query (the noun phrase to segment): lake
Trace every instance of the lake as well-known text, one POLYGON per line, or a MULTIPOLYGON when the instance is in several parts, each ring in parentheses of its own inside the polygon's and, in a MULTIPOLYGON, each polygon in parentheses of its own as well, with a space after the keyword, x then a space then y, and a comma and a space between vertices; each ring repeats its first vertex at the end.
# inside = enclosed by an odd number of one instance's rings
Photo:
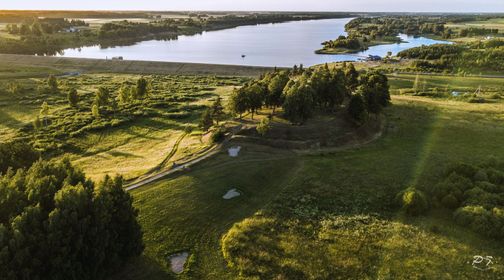
POLYGON ((355 54, 329 55, 318 55, 313 52, 322 47, 321 43, 328 40, 335 39, 340 35, 346 35, 344 25, 352 19, 346 18, 342 19, 335 19, 300 21, 272 24, 265 24, 253 26, 243 26, 231 29, 205 32, 201 34, 188 36, 179 36, 177 40, 148 40, 129 46, 102 48, 98 46, 85 47, 78 49, 68 49, 58 56, 85 58, 95 58, 102 59, 122 56, 126 60, 136 60, 222 64, 260 66, 271 66, 288 67, 298 64, 309 66, 328 62, 343 61, 356 61, 371 54, 375 55, 384 56, 390 51, 394 54, 412 47, 446 42, 419 37, 400 35, 406 43, 375 46, 366 51, 355 54))

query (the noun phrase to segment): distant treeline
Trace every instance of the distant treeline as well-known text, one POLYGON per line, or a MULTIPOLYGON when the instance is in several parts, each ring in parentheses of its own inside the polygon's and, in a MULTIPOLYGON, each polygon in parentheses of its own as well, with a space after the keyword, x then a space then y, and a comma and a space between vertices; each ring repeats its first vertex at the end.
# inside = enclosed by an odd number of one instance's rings
POLYGON ((498 29, 495 29, 479 28, 472 27, 470 28, 460 30, 459 36, 462 37, 480 36, 491 35, 496 35, 500 32, 499 31, 498 29))
POLYGON ((87 26, 90 25, 85 22, 81 20, 70 20, 62 18, 47 18, 45 19, 32 18, 28 19, 25 19, 20 25, 16 24, 6 24, 6 31, 10 34, 14 35, 31 36, 42 36, 45 34, 51 34, 62 31, 67 28, 87 26))
POLYGON ((377 37, 396 36, 401 33, 411 35, 433 34, 438 35, 444 35, 446 19, 441 17, 415 16, 406 16, 394 17, 386 16, 384 17, 365 17, 357 18, 349 22, 345 27, 349 35, 356 37, 368 36, 375 40, 377 37))
MULTIPOLYGON (((99 33, 99 38, 103 39, 110 38, 143 38, 147 36, 165 33, 173 33, 194 34, 199 32, 222 29, 231 28, 239 26, 272 23, 278 23, 295 20, 321 19, 328 18, 333 18, 337 15, 321 13, 323 14, 287 14, 281 13, 279 14, 257 14, 237 15, 233 14, 217 17, 205 15, 193 15, 197 17, 181 19, 167 19, 159 20, 147 23, 138 23, 126 21, 107 23, 101 26, 99 33)), ((345 13, 340 16, 348 16, 345 13)))
POLYGON ((413 70, 423 71, 448 72, 455 72, 467 70, 471 72, 482 70, 483 71, 504 71, 504 39, 492 39, 488 40, 475 42, 459 45, 444 45, 440 44, 428 46, 424 46, 413 48, 403 51, 398 54, 401 58, 416 59, 412 64, 413 70))
POLYGON ((141 18, 148 17, 148 14, 144 12, 123 12, 101 11, 0 11, 0 22, 9 23, 19 23, 27 19, 34 18, 75 18, 73 19, 84 18, 141 18))
POLYGON ((138 23, 126 21, 116 22, 103 24, 100 29, 98 36, 101 39, 106 39, 138 37, 144 37, 150 35, 169 32, 176 33, 178 30, 178 26, 176 20, 166 20, 152 23, 138 23))
POLYGON ((352 51, 365 50, 370 45, 385 42, 398 42, 398 34, 419 35, 425 35, 427 34, 441 36, 448 39, 451 35, 451 30, 445 30, 445 23, 446 19, 442 17, 424 16, 382 16, 380 17, 363 17, 355 18, 345 25, 345 29, 348 34, 348 37, 341 36, 335 40, 326 41, 321 44, 325 47, 321 50, 317 51, 319 53, 324 53, 324 51, 329 51, 340 48, 352 51))

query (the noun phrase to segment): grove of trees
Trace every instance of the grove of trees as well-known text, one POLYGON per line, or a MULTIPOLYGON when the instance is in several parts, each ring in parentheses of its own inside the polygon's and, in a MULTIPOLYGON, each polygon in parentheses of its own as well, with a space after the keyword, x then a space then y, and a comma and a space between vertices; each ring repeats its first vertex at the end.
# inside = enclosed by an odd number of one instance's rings
POLYGON ((304 70, 296 67, 291 70, 274 71, 259 78, 234 91, 230 99, 229 106, 232 112, 242 117, 245 112, 249 112, 252 119, 257 111, 265 106, 273 109, 273 115, 276 107, 281 106, 283 110, 283 116, 293 123, 302 124, 316 112, 332 112, 346 105, 350 116, 358 122, 364 122, 370 114, 379 114, 382 108, 388 105, 390 100, 388 80, 386 76, 378 72, 359 73, 351 63, 345 65, 341 68, 334 68, 330 69, 328 65, 322 67, 304 70))
MULTIPOLYGON (((102 279, 114 272, 132 258, 141 254, 144 248, 141 229, 136 219, 138 211, 132 207, 132 197, 122 189, 122 177, 105 177, 101 183, 96 184, 86 178, 82 172, 72 166, 67 159, 57 163, 39 160, 28 169, 8 170, 0 179, 0 279, 102 279)), ((14 162, 10 167, 15 167, 28 164, 14 162)), ((29 158, 22 156, 22 160, 32 161, 36 154, 29 158)))

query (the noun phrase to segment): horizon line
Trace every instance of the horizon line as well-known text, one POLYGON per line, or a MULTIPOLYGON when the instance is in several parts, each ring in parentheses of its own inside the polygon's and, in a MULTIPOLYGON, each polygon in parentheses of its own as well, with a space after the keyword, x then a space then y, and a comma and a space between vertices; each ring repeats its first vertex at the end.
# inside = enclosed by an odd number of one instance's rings
POLYGON ((241 12, 246 13, 256 13, 260 12, 271 13, 362 13, 367 13, 371 14, 376 13, 398 13, 421 14, 504 14, 504 11, 494 12, 496 11, 343 11, 345 10, 337 11, 329 11, 307 10, 182 10, 184 9, 165 10, 132 9, 121 10, 103 9, 32 9, 0 9, 0 12, 120 12, 158 12, 162 13, 171 12, 210 12, 214 13, 221 12, 228 12, 237 13, 241 12))

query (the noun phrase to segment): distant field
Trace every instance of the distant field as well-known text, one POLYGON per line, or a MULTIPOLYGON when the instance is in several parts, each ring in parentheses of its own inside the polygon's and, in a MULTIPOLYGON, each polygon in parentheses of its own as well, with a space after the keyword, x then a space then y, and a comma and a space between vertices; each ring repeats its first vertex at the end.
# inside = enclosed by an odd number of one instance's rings
POLYGON ((473 27, 481 28, 494 29, 499 29, 499 31, 504 31, 504 18, 494 18, 484 21, 472 21, 461 23, 450 24, 446 24, 446 27, 459 30, 459 29, 473 27))
POLYGON ((415 92, 414 86, 416 86, 416 92, 424 92, 429 95, 435 95, 439 97, 455 97, 454 94, 458 97, 478 97, 492 99, 499 99, 503 97, 502 93, 504 89, 504 78, 491 78, 473 77, 422 75, 390 74, 389 77, 391 87, 391 91, 395 94, 410 94, 415 92))

